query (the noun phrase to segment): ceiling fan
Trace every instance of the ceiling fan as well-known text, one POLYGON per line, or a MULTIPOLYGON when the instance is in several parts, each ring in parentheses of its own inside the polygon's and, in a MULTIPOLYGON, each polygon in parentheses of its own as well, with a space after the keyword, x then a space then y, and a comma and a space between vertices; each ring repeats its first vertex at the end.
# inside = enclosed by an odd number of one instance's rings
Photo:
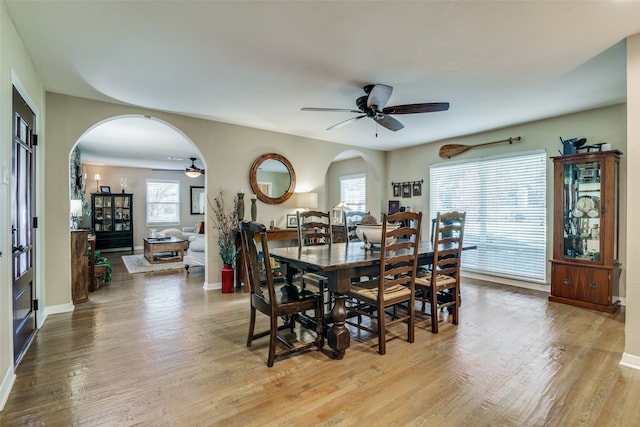
POLYGON ((199 177, 200 175, 205 173, 205 170, 199 168, 195 166, 195 162, 196 158, 194 157, 190 157, 191 162, 192 160, 192 165, 190 166, 185 169, 185 173, 188 177, 193 178, 199 177))
POLYGON ((405 127, 400 121, 390 116, 394 114, 409 114, 445 111, 449 109, 449 103, 445 102, 408 104, 385 107, 385 105, 389 99, 393 90, 393 87, 381 84, 372 84, 364 86, 364 90, 367 95, 359 97, 356 101, 357 109, 315 108, 301 108, 302 111, 348 112, 357 113, 361 115, 359 115, 338 123, 328 128, 329 130, 337 128, 365 117, 371 118, 382 126, 392 131, 397 131, 405 127))

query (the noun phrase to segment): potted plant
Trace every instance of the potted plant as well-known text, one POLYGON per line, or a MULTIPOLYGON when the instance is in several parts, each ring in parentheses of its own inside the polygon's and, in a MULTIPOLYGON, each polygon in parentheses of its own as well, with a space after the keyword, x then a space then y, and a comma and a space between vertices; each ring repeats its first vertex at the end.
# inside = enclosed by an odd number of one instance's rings
MULTIPOLYGON (((94 267, 94 276, 97 278, 102 278, 102 283, 105 284, 110 282, 112 277, 112 267, 110 263, 106 257, 100 256, 100 251, 94 251, 94 259, 93 263, 94 267)), ((96 286, 96 290, 97 288, 100 286, 96 286)))
POLYGON ((222 275, 222 292, 233 292, 233 269, 238 251, 236 247, 236 233, 238 224, 237 207, 237 195, 229 211, 225 211, 224 197, 221 189, 219 193, 214 199, 214 205, 211 207, 214 214, 213 222, 214 228, 218 233, 218 242, 219 253, 223 264, 222 275))

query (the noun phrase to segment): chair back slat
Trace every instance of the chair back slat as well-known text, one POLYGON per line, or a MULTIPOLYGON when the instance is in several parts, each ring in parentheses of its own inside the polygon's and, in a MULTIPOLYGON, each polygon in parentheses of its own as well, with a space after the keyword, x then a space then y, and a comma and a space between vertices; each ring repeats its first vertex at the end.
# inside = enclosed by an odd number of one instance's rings
POLYGON ((242 221, 240 225, 242 248, 242 255, 244 260, 245 272, 245 279, 248 283, 251 293, 263 299, 267 303, 271 303, 276 304, 275 286, 271 267, 267 236, 265 226, 256 222, 242 221), (262 252, 262 263, 261 265, 255 239, 255 234, 259 235, 260 244, 262 252), (264 294, 261 275, 261 269, 264 269, 265 278, 268 295, 264 294))
POLYGON ((384 289, 404 283, 411 291, 412 295, 414 291, 414 282, 417 270, 418 250, 422 213, 404 212, 398 212, 390 215, 384 214, 381 244, 381 255, 379 289, 379 299, 384 293, 384 289), (396 229, 388 228, 388 224, 401 223, 404 225, 396 229))
MULTIPOLYGON (((434 225, 434 255, 433 272, 448 275, 453 277, 457 280, 459 279, 460 261, 462 250, 464 229, 464 225, 466 218, 466 213, 462 212, 450 212, 446 213, 438 213, 434 225)), ((436 275, 434 274, 431 280, 435 282, 436 275)))
POLYGON ((301 249, 304 246, 324 245, 326 244, 331 245, 332 239, 331 217, 329 212, 325 212, 310 210, 310 211, 297 212, 298 236, 298 244, 301 249))
POLYGON ((366 215, 370 215, 370 211, 345 211, 343 214, 343 221, 345 225, 347 236, 348 241, 355 240, 360 240, 356 233, 357 226, 362 220, 366 215))

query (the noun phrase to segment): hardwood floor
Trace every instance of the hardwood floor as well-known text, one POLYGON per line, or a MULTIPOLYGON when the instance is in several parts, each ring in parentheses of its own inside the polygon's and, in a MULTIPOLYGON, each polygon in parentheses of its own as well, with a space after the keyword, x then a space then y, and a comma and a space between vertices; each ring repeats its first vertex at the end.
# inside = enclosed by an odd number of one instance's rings
MULTIPOLYGON (((418 321, 415 344, 400 338, 389 341, 386 356, 377 355, 376 340, 360 341, 356 333, 343 361, 331 360, 325 352, 311 351, 277 361, 272 369, 266 366, 268 339, 256 340, 250 349, 245 346, 248 323, 248 302, 246 293, 223 294, 218 291, 203 291, 203 269, 194 269, 188 277, 183 271, 129 275, 117 254, 107 254, 113 265, 113 282, 94 293, 72 313, 51 315, 17 369, 17 379, 0 418, 0 425, 101 426, 157 425, 180 426, 238 425, 356 425, 543 426, 637 426, 640 418, 640 372, 619 365, 624 343, 624 309, 613 315, 547 302, 547 294, 472 280, 463 281, 460 326, 443 323, 437 336, 428 331, 429 320, 418 321)), ((258 315, 259 324, 266 327, 266 317, 258 315)))

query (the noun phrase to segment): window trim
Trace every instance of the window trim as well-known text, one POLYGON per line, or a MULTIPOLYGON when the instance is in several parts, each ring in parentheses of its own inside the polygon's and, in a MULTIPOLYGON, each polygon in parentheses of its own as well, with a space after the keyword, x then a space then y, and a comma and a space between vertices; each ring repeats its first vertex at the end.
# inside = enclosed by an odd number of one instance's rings
POLYGON ((145 192, 146 190, 145 200, 145 216, 146 226, 152 227, 155 226, 175 226, 181 224, 181 186, 182 184, 180 180, 150 178, 146 179, 145 192), (170 204, 176 204, 176 214, 175 221, 150 221, 149 214, 149 203, 161 203, 150 201, 149 185, 154 183, 171 184, 175 185, 177 190, 176 195, 177 201, 170 204))

